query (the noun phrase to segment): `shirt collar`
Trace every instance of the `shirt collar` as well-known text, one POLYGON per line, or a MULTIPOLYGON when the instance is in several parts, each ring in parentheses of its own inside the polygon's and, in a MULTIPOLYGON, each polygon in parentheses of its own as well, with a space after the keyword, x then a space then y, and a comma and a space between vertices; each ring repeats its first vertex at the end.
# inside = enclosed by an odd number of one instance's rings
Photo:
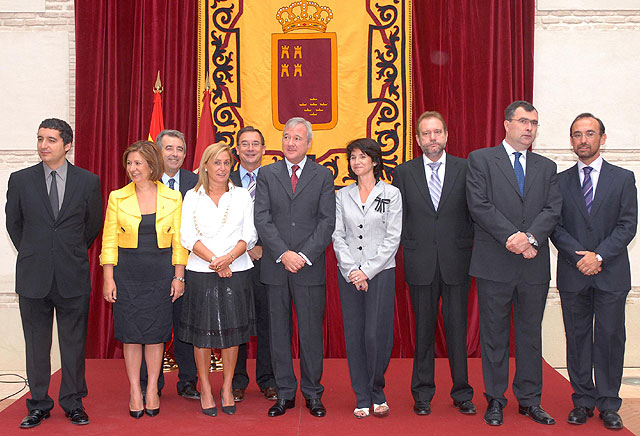
MULTIPOLYGON (((440 158, 436 161, 435 162, 440 162, 441 164, 440 168, 444 167, 446 164, 446 152, 443 151, 443 153, 440 158)), ((423 155, 423 160, 425 167, 429 164, 434 162, 424 154, 423 155)))
MULTIPOLYGON (((305 155, 301 161, 297 164, 299 166, 300 170, 303 170, 304 166, 305 165, 307 160, 307 156, 305 155)), ((290 162, 286 158, 284 159, 287 166, 288 171, 291 173, 293 164, 290 162)))
MULTIPOLYGON (((65 159, 62 165, 55 170, 63 182, 64 180, 65 182, 68 169, 68 161, 65 159)), ((45 178, 48 178, 53 170, 45 163, 43 162, 44 171, 45 175, 45 178)))
POLYGON ((583 168, 587 166, 591 167, 594 171, 599 172, 597 173, 601 172, 601 168, 603 163, 603 159, 601 155, 591 163, 591 164, 587 165, 580 160, 577 161, 578 165, 578 170, 581 174, 583 172, 583 168))
MULTIPOLYGON (((502 144, 510 158, 513 156, 514 158, 513 153, 517 152, 511 145, 506 142, 506 140, 503 140, 502 144)), ((525 150, 519 153, 521 153, 521 158, 526 160, 527 150, 525 150)))
MULTIPOLYGON (((241 165, 239 165, 239 172, 240 180, 243 180, 245 176, 250 172, 241 165)), ((259 171, 261 167, 261 166, 252 171, 254 178, 257 177, 259 171)))
POLYGON ((168 185, 168 183, 169 179, 173 178, 179 186, 180 184, 180 171, 179 169, 175 176, 171 177, 165 173, 163 173, 162 178, 162 180, 161 178, 163 184, 168 185))

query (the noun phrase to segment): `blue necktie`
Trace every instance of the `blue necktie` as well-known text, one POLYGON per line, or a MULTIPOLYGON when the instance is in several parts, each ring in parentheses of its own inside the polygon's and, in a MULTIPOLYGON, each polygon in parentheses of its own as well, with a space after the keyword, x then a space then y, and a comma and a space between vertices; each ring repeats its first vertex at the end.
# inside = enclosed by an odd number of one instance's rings
POLYGON ((168 181, 168 185, 170 189, 174 190, 175 188, 175 182, 176 182, 174 178, 170 178, 168 181))
POLYGON ((428 185, 430 194, 435 210, 437 211, 441 195, 442 187, 441 181, 438 174, 438 170, 442 162, 432 162, 428 164, 432 171, 430 179, 428 185))
POLYGON ((514 152, 515 159, 514 162, 514 169, 515 175, 520 191, 522 197, 524 197, 525 176, 523 168, 519 160, 522 153, 518 152, 514 152))
POLYGON ((584 178, 582 188, 584 198, 587 211, 590 215, 593 199, 593 189, 592 180, 590 174, 593 169, 592 167, 587 166, 583 168, 584 174, 584 178))

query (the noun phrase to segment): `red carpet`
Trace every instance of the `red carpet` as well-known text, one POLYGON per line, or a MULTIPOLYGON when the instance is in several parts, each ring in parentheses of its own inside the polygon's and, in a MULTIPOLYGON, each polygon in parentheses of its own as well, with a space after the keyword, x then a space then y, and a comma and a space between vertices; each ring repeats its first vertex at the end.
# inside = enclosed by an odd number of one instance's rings
MULTIPOLYGON (((0 414, 0 434, 5 435, 57 435, 68 434, 91 435, 187 435, 209 434, 241 436, 246 435, 332 435, 366 436, 391 435, 576 435, 584 436, 605 434, 605 430, 597 415, 582 426, 573 426, 566 423, 566 418, 572 407, 570 399, 571 389, 569 383, 548 365, 544 365, 544 379, 543 406, 558 422, 553 426, 542 426, 517 413, 517 404, 511 392, 506 393, 509 403, 504 412, 505 424, 500 427, 490 427, 483 422, 482 417, 487 404, 484 399, 480 359, 469 359, 470 381, 475 390, 474 400, 479 412, 476 416, 463 416, 453 407, 449 396, 450 382, 448 363, 446 359, 436 359, 436 384, 438 388, 432 404, 432 415, 417 417, 412 410, 413 402, 410 391, 412 359, 392 359, 386 375, 387 384, 386 393, 391 412, 385 419, 371 417, 359 420, 351 416, 356 400, 351 391, 346 359, 326 359, 324 363, 323 383, 325 387, 323 400, 329 411, 325 418, 313 418, 304 406, 304 399, 298 394, 295 408, 278 418, 267 418, 267 411, 272 403, 263 398, 254 383, 250 385, 244 401, 239 403, 236 415, 228 416, 221 413, 213 419, 201 414, 199 402, 180 398, 175 392, 176 372, 166 374, 166 384, 161 401, 161 412, 156 418, 144 417, 137 421, 128 416, 128 387, 123 360, 87 360, 87 379, 90 395, 83 401, 92 422, 86 426, 72 426, 56 403, 60 377, 59 370, 52 378, 50 393, 56 402, 51 418, 32 430, 20 430, 18 425, 27 412, 23 396, 0 414)), ((222 373, 214 373, 211 377, 215 392, 219 391, 222 381, 222 373)), ((248 360, 249 374, 254 373, 255 360, 248 360)), ((626 429, 616 435, 632 435, 626 429)), ((220 409, 220 399, 216 393, 215 400, 220 409)), ((512 361, 511 376, 514 370, 512 361)))

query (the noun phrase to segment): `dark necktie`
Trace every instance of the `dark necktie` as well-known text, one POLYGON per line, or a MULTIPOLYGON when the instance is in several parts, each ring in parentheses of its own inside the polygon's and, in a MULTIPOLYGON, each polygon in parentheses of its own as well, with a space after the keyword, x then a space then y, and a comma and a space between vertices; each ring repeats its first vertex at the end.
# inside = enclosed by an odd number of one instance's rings
POLYGON ((54 219, 56 219, 58 215, 59 209, 59 200, 57 184, 56 175, 57 175, 56 171, 51 171, 51 182, 49 194, 50 203, 53 211, 54 219))
POLYGON ((168 185, 170 189, 174 190, 175 188, 175 182, 176 182, 174 178, 170 178, 168 181, 168 185))
POLYGON ((428 164, 432 171, 430 179, 428 185, 430 194, 435 210, 437 211, 441 195, 442 187, 441 181, 438 174, 438 170, 442 162, 432 162, 428 164))
POLYGON ((514 162, 514 169, 515 175, 520 191, 522 197, 524 197, 525 176, 524 171, 519 159, 522 154, 521 152, 514 152, 515 159, 514 162))
POLYGON ((582 190, 587 211, 590 215, 593 199, 593 189, 592 180, 590 174, 593 169, 592 167, 587 166, 583 168, 584 174, 584 178, 582 186, 582 190))
POLYGON ((254 172, 248 172, 247 174, 249 178, 249 183, 248 188, 247 188, 251 196, 251 198, 255 200, 255 194, 256 184, 255 177, 253 173, 254 172))
POLYGON ((292 190, 295 194, 295 190, 298 182, 297 170, 299 169, 299 166, 297 165, 293 165, 292 167, 291 182, 292 186, 292 190))

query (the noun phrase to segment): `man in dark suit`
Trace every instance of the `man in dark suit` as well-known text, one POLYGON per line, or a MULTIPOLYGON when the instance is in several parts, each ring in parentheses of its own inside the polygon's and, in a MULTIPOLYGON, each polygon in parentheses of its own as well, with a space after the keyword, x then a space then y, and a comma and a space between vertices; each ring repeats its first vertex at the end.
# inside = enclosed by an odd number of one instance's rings
POLYGON ((424 154, 395 168, 393 184, 401 190, 403 202, 403 221, 401 242, 403 246, 405 277, 409 287, 415 318, 415 347, 411 387, 414 400, 414 412, 419 415, 431 414, 430 404, 435 392, 434 369, 434 342, 440 299, 442 299, 442 310, 451 374, 453 382, 451 393, 454 404, 462 414, 476 414, 476 409, 472 401, 474 391, 468 382, 466 336, 468 297, 470 281, 469 266, 473 236, 473 228, 466 201, 466 182, 467 162, 444 152, 448 137, 446 123, 440 113, 430 111, 422 114, 417 120, 416 139, 424 154))
POLYGON ((283 130, 282 148, 285 159, 262 168, 257 183, 255 202, 255 225, 263 245, 261 277, 269 292, 271 352, 278 397, 276 404, 269 409, 268 416, 279 416, 295 406, 297 380, 293 370, 291 346, 292 298, 296 310, 300 343, 301 390, 312 415, 322 418, 327 413, 321 399, 324 388, 321 384, 323 357, 323 337, 322 326, 324 314, 326 269, 325 264, 325 250, 330 242, 335 225, 335 200, 333 180, 331 171, 309 159, 306 154, 312 143, 312 125, 302 118, 292 118, 286 124, 283 130))
POLYGON ((623 424, 618 412, 622 402, 619 396, 625 349, 625 301, 631 286, 630 266, 627 247, 636 234, 638 208, 635 180, 632 172, 606 162, 600 155, 600 148, 606 141, 605 127, 601 120, 589 113, 577 115, 570 128, 570 139, 573 150, 578 157, 577 164, 559 174, 558 181, 563 198, 561 220, 550 238, 558 250, 557 273, 557 286, 560 294, 567 342, 567 367, 574 392, 572 396, 574 407, 567 420, 572 424, 585 424, 597 405, 605 427, 611 429, 621 429, 623 424), (595 384, 592 374, 595 369, 595 384))
POLYGON ((8 184, 6 208, 6 228, 18 254, 16 265, 16 291, 19 295, 19 304, 25 340, 27 374, 32 398, 27 400, 28 414, 20 424, 21 429, 35 427, 50 416, 54 403, 48 392, 50 377, 50 353, 52 341, 53 312, 55 308, 62 367, 62 378, 58 401, 73 424, 89 424, 89 419, 83 407, 82 400, 87 394, 85 375, 85 346, 91 288, 88 250, 102 227, 102 203, 99 177, 70 163, 65 159, 73 140, 73 131, 67 122, 57 119, 46 119, 39 126, 37 137, 37 150, 42 162, 11 174, 8 184))
MULTIPOLYGON (((256 315, 257 344, 256 367, 256 382, 265 398, 269 400, 276 400, 277 396, 271 359, 269 330, 269 310, 267 289, 260 279, 260 268, 263 251, 262 244, 259 238, 257 243, 248 253, 254 265, 251 270, 252 290, 256 315)), ((238 131, 236 138, 236 149, 240 163, 238 169, 230 174, 231 181, 237 186, 241 186, 248 190, 251 195, 255 200, 256 181, 261 167, 261 161, 266 149, 263 134, 252 126, 246 126, 238 131)), ((245 392, 249 382, 249 378, 246 367, 247 355, 247 344, 239 345, 238 356, 232 383, 234 400, 238 402, 243 400, 245 392)))
POLYGON ((515 101, 506 108, 504 124, 506 133, 504 141, 497 146, 473 151, 468 157, 467 198, 470 213, 475 223, 474 242, 469 273, 477 278, 482 359, 485 393, 489 404, 484 419, 490 426, 503 424, 503 409, 508 403, 504 395, 508 382, 508 365, 511 311, 514 316, 516 373, 513 383, 513 391, 519 403, 519 412, 542 424, 555 424, 553 418, 547 414, 541 406, 542 377, 541 326, 550 279, 548 238, 559 220, 562 199, 557 182, 556 165, 550 160, 528 150, 535 138, 538 124, 538 111, 527 101, 515 101))
MULTIPOLYGON (((155 143, 159 148, 163 157, 164 171, 161 179, 162 183, 174 190, 179 190, 183 198, 187 192, 197 184, 198 176, 192 172, 181 168, 186 156, 186 141, 182 132, 176 130, 164 129, 158 135, 155 143)), ((189 399, 200 399, 200 394, 197 390, 197 370, 194 357, 193 345, 179 340, 174 334, 173 344, 174 356, 178 369, 178 376, 177 391, 179 396, 189 399)), ((173 304, 173 325, 176 326, 180 322, 183 298, 178 298, 173 304)), ((141 368, 141 384, 143 395, 146 391, 147 379, 147 370, 143 352, 141 368)), ((164 386, 164 376, 161 371, 158 381, 159 394, 164 386)))

